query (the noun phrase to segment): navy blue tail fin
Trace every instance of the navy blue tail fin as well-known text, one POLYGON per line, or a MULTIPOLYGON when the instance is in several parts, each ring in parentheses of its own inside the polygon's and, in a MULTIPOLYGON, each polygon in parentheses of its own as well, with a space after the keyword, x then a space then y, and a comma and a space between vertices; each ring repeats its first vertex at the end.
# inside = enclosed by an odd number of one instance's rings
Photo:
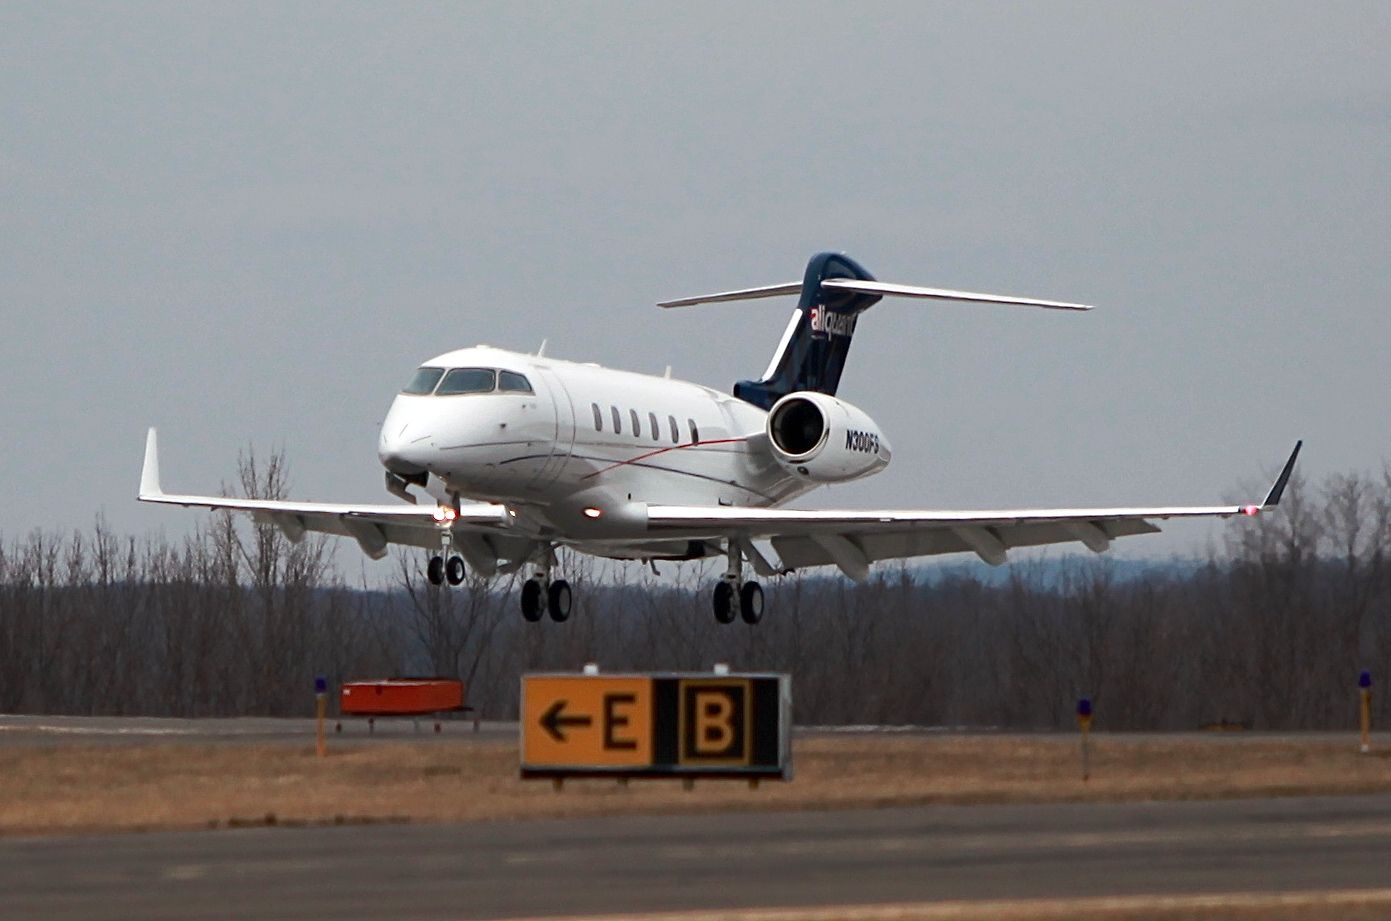
POLYGON ((739 381, 734 386, 735 397, 767 409, 783 396, 796 391, 815 391, 833 396, 837 391, 859 314, 885 296, 1036 307, 1069 311, 1088 311, 1090 305, 967 291, 879 282, 851 258, 838 253, 821 253, 809 260, 803 281, 760 286, 659 302, 664 308, 800 294, 799 304, 762 379, 739 381))
POLYGON ((821 288, 822 280, 838 278, 873 281, 873 277, 860 265, 845 255, 834 253, 819 253, 808 262, 801 289, 800 300, 776 353, 762 379, 740 381, 735 384, 734 396, 768 410, 782 396, 795 391, 814 391, 835 395, 842 374, 859 314, 880 300, 881 295, 821 288))

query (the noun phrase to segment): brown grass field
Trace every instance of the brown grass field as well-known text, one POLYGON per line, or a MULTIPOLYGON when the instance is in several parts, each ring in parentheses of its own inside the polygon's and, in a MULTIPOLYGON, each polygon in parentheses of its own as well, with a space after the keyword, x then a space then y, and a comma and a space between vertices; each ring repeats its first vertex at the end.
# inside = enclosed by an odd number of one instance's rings
POLYGON ((558 793, 548 781, 521 781, 516 743, 487 738, 380 741, 331 740, 328 758, 316 758, 312 744, 263 744, 25 745, 0 748, 0 835, 212 827, 243 824, 307 824, 382 821, 451 821, 754 809, 785 810, 878 807, 916 804, 1185 799, 1391 792, 1391 751, 1360 755, 1353 738, 1311 737, 1093 735, 1090 781, 1083 783, 1076 735, 935 735, 811 734, 794 741, 795 780, 763 783, 755 790, 740 782, 702 780, 687 792, 678 781, 568 781, 558 793))
MULTIPOLYGON (((1205 895, 1090 897, 1026 900, 947 901, 931 903, 832 906, 824 908, 746 909, 659 913, 642 915, 643 921, 1220 921, 1304 921, 1308 919, 1337 919, 1341 921, 1384 921, 1391 910, 1391 888, 1274 894, 1240 893, 1205 895)), ((587 915, 584 921, 635 921, 635 915, 587 915)))

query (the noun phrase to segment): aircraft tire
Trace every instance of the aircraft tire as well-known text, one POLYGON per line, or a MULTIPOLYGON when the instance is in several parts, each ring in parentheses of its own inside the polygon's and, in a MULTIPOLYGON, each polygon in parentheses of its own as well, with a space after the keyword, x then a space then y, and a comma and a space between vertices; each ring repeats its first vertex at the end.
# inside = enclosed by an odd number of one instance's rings
POLYGON ((734 604, 735 600, 735 594, 733 586, 729 581, 722 580, 716 584, 713 594, 712 601, 713 612, 717 621, 722 624, 732 623, 736 615, 734 604))
POLYGON ((540 583, 534 579, 529 579, 521 586, 521 606, 524 619, 528 622, 534 623, 540 621, 542 614, 542 595, 540 583))
POLYGON ((754 625, 760 622, 764 614, 764 595, 760 584, 755 581, 749 581, 744 583, 740 590, 740 614, 745 624, 754 625))
POLYGON ((444 580, 444 571, 445 565, 444 560, 440 555, 435 555, 430 558, 427 567, 427 578, 430 584, 437 586, 443 584, 444 580))
POLYGON ((572 600, 572 592, 568 581, 562 579, 550 582, 547 593, 548 611, 552 620, 558 623, 568 620, 571 612, 572 600))
POLYGON ((460 584, 464 581, 466 574, 465 565, 463 559, 459 556, 455 555, 448 558, 444 565, 444 573, 448 583, 452 586, 456 586, 460 584))

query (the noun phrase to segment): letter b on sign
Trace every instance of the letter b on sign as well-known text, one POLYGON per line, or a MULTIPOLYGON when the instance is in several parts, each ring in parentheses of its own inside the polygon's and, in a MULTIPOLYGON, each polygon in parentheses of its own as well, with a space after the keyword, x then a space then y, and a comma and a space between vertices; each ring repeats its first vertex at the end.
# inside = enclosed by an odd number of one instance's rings
POLYGON ((680 763, 746 765, 750 759, 750 690, 748 681, 743 679, 687 679, 680 682, 680 763))

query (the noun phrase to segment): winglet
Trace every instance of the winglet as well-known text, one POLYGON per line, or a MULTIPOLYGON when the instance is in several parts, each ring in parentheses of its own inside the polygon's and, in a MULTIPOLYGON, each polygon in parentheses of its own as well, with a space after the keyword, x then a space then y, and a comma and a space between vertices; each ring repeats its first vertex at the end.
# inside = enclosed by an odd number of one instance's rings
POLYGON ((155 428, 151 427, 148 432, 140 485, 139 498, 143 499, 163 496, 163 491, 160 484, 160 478, 158 457, 157 432, 155 428))
POLYGON ((1261 508, 1272 508, 1278 505, 1294 469, 1302 444, 1302 440, 1298 440, 1292 452, 1261 506, 1261 508))

